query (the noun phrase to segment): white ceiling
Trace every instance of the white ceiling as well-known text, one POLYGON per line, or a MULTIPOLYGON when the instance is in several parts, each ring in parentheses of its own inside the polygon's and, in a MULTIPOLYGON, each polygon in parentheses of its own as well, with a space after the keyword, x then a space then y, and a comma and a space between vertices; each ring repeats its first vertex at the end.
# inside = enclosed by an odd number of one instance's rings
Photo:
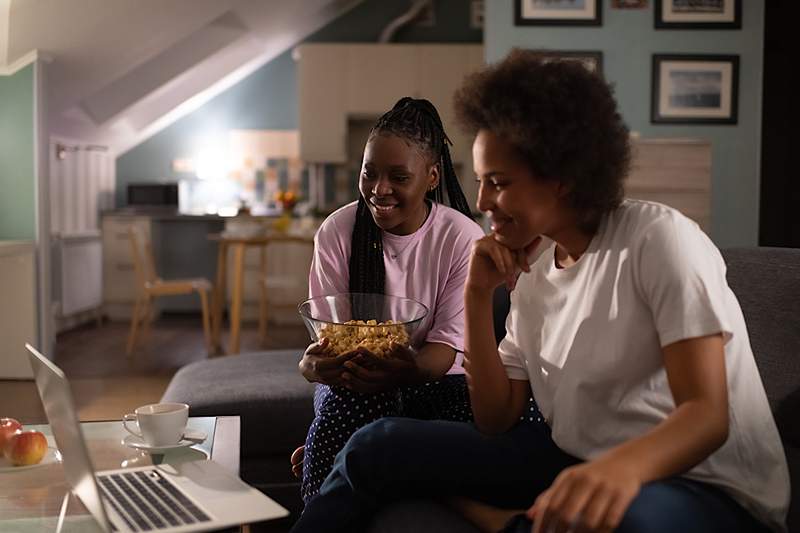
POLYGON ((243 78, 362 0, 0 0, 0 67, 13 64, 34 50, 50 59, 46 67, 49 119, 51 134, 110 146, 115 153, 124 152, 243 78), (7 20, 8 34, 3 36, 3 18, 7 20))

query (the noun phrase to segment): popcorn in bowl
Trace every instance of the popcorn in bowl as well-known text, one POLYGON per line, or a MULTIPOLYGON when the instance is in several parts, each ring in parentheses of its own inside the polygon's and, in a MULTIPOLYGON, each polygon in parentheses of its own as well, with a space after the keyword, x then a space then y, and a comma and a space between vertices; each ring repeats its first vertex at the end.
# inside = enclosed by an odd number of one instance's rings
POLYGON ((312 298, 299 305, 299 311, 314 342, 327 337, 332 353, 339 355, 362 347, 377 357, 390 357, 392 342, 403 346, 416 345, 420 343, 415 334, 429 311, 425 305, 409 298, 378 294, 354 293, 343 293, 334 295, 312 298))
POLYGON ((392 319, 382 323, 372 319, 367 321, 359 320, 351 320, 341 324, 328 324, 322 327, 319 332, 319 338, 327 338, 334 354, 339 355, 361 348, 365 348, 377 357, 388 357, 391 351, 391 344, 394 343, 405 346, 409 345, 409 336, 403 324, 396 324, 392 319))

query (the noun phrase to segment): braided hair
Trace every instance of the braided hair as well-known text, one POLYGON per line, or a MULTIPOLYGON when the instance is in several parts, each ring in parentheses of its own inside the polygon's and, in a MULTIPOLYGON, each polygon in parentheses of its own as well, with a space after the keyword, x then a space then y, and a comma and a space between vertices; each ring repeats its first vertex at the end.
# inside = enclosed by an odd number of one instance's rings
MULTIPOLYGON (((386 133, 393 134, 417 145, 440 167, 440 180, 436 187, 426 193, 426 199, 442 204, 446 194, 449 205, 471 219, 471 210, 462 190, 454 169, 449 148, 452 143, 446 134, 437 110, 431 102, 425 99, 416 99, 405 97, 398 101, 392 109, 380 117, 370 132, 369 138, 376 134, 386 133)), ((351 254, 349 264, 349 288, 351 292, 383 294, 385 286, 385 272, 381 231, 375 222, 363 196, 359 195, 356 218, 352 234, 351 254)))

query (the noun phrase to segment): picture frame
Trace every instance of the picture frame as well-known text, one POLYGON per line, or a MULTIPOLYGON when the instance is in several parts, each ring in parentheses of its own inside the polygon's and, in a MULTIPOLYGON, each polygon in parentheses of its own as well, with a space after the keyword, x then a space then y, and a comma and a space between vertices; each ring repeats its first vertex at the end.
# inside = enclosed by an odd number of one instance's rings
POLYGON ((648 4, 648 0, 612 0, 611 7, 615 9, 643 9, 647 8, 648 4))
POLYGON ((514 20, 516 26, 534 26, 538 25, 551 26, 602 26, 602 0, 515 0, 515 7, 514 20))
POLYGON ((737 124, 738 117, 739 55, 657 54, 653 54, 652 62, 651 122, 665 124, 737 124))
POLYGON ((696 29, 703 30, 707 29, 730 30, 742 29, 742 0, 655 0, 654 6, 655 22, 655 29, 696 29))
POLYGON ((558 60, 573 60, 582 62, 586 68, 602 77, 603 75, 603 55, 602 51, 596 50, 582 50, 578 51, 568 50, 538 50, 544 57, 551 57, 558 60))

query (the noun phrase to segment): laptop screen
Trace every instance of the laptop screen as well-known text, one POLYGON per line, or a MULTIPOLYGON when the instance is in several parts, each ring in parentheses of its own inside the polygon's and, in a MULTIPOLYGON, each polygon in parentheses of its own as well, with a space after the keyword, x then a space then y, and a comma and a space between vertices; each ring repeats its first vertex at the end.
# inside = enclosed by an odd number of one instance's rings
POLYGON ((85 506, 105 531, 111 531, 111 526, 101 500, 91 461, 73 402, 71 390, 63 371, 45 357, 30 345, 26 344, 40 397, 54 437, 62 457, 65 476, 72 490, 81 500, 85 506))

